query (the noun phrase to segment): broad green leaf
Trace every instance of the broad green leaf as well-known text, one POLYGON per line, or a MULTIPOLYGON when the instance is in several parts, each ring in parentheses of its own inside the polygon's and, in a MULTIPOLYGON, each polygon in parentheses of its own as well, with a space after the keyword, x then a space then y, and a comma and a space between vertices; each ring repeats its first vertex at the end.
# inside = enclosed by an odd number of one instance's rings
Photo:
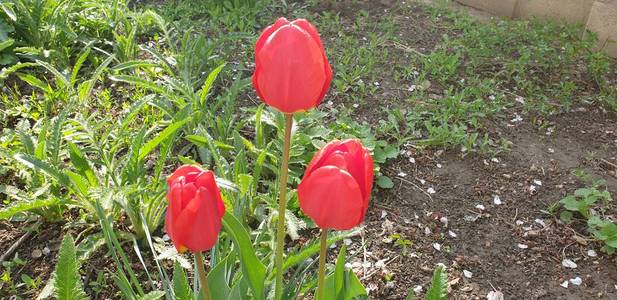
POLYGON ((345 270, 346 250, 346 246, 343 246, 338 255, 334 273, 327 276, 325 280, 325 285, 324 300, 350 300, 358 297, 367 295, 365 288, 352 270, 345 270))
POLYGON ((78 146, 68 141, 69 150, 69 154, 71 162, 76 169, 78 173, 86 177, 91 186, 98 186, 98 179, 85 156, 79 148, 78 146))
POLYGON ((394 183, 389 177, 385 176, 381 175, 383 176, 378 176, 376 180, 376 184, 381 188, 385 189, 389 189, 394 187, 394 183))
POLYGON ((186 275, 183 269, 180 264, 176 261, 174 265, 173 280, 173 285, 175 300, 192 300, 192 292, 186 275))
POLYGON ((228 283, 229 281, 227 277, 228 269, 233 268, 235 264, 236 257, 233 251, 230 255, 223 259, 211 269, 208 273, 207 278, 210 289, 211 296, 213 300, 223 299, 227 299, 231 293, 231 289, 228 283))
POLYGON ((157 136, 149 141, 145 144, 139 150, 139 160, 142 160, 152 151, 163 141, 171 136, 186 123, 191 119, 186 117, 184 120, 178 121, 171 124, 157 135, 157 136))
POLYGON ((264 299, 265 266, 258 258, 252 244, 249 234, 239 221, 232 215, 226 212, 223 218, 223 225, 227 233, 228 233, 237 249, 240 260, 241 269, 244 276, 247 280, 250 287, 253 292, 253 297, 259 300, 264 299))
POLYGON ((83 290, 79 272, 79 266, 77 260, 75 245, 72 237, 68 233, 63 239, 59 253, 59 257, 54 274, 55 281, 55 294, 58 300, 64 300, 89 299, 88 298, 83 290))

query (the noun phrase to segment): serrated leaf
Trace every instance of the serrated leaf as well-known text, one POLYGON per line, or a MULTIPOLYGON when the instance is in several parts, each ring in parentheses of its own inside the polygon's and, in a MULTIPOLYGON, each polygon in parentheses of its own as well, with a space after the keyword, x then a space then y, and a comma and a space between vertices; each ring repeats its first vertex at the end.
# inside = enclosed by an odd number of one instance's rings
POLYGON ((447 300, 448 290, 447 274, 443 265, 439 265, 435 270, 432 277, 431 284, 430 288, 429 288, 425 297, 426 300, 447 300))
POLYGON ((142 160, 162 142, 173 134, 179 129, 186 123, 191 119, 186 117, 184 120, 178 121, 171 124, 162 131, 154 138, 149 141, 145 144, 139 149, 139 160, 142 160))
POLYGON ((64 238, 61 245, 59 256, 54 275, 55 280, 54 284, 55 288, 55 294, 58 300, 88 299, 88 298, 83 290, 80 278, 75 246, 73 238, 68 233, 64 238))
POLYGON ((17 154, 13 156, 15 160, 25 165, 30 168, 35 170, 39 170, 54 178, 61 184, 67 187, 70 187, 70 180, 68 176, 62 172, 57 168, 48 163, 37 158, 31 155, 25 154, 17 154))
POLYGON ((54 198, 55 199, 38 199, 31 201, 17 201, 13 202, 9 205, 1 209, 0 210, 0 220, 4 219, 8 219, 12 217, 17 214, 30 211, 37 209, 43 208, 57 204, 58 200, 54 198))
POLYGON ((174 266, 173 277, 173 281, 174 295, 176 300, 192 300, 192 293, 186 274, 181 266, 179 262, 175 262, 174 266))
POLYGON ((203 105, 207 99, 208 93, 214 81, 218 76, 218 75, 225 65, 226 64, 222 64, 216 68, 211 72, 209 74, 201 90, 200 95, 200 104, 203 105))

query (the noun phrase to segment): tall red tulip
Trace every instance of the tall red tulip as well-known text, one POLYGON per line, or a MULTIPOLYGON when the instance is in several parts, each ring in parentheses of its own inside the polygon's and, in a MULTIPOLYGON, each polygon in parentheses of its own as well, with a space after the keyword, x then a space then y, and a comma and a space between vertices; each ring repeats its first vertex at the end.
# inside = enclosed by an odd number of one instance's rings
POLYGON ((329 143, 316 153, 310 163, 298 188, 298 197, 301 209, 306 214, 322 229, 348 230, 362 223, 367 210, 373 182, 373 161, 369 151, 358 140, 349 139, 342 141, 335 140, 329 143))
POLYGON ((165 220, 165 229, 177 250, 181 252, 188 250, 192 252, 199 252, 211 249, 216 243, 221 227, 222 218, 225 212, 225 207, 213 173, 194 165, 183 165, 167 178, 168 190, 167 196, 168 204, 165 220))
POLYGON ((290 22, 284 18, 279 18, 275 23, 264 30, 258 39, 255 48, 255 71, 253 75, 253 84, 261 100, 284 113, 290 114, 311 109, 317 106, 323 99, 332 79, 332 71, 327 59, 320 37, 315 27, 305 19, 300 19, 290 22))

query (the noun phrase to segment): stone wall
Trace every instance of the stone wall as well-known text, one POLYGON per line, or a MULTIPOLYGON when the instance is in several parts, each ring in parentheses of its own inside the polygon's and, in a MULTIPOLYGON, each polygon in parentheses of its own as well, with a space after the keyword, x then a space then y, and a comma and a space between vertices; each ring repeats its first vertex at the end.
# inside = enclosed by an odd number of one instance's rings
POLYGON ((598 48, 605 50, 613 57, 617 57, 617 0, 455 0, 461 4, 485 11, 502 17, 513 18, 540 17, 569 22, 580 23, 586 26, 587 30, 598 33, 599 42, 598 48))

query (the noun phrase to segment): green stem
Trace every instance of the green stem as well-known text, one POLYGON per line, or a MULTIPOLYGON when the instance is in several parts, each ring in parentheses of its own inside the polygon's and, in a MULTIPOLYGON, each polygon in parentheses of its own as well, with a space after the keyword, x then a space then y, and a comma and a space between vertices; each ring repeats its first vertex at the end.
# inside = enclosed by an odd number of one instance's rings
POLYGON ((202 289, 203 295, 203 299, 206 300, 211 300, 210 294, 208 286, 206 273, 205 270, 203 257, 201 253, 202 252, 196 252, 195 255, 200 280, 200 284, 202 289))
POLYGON ((318 300, 324 300, 324 292, 325 268, 327 252, 327 229, 322 229, 320 237, 320 248, 319 263, 318 280, 318 284, 317 293, 315 299, 318 300))
POLYGON ((288 175, 288 170, 289 156, 291 141, 291 133, 293 121, 293 114, 285 114, 285 130, 283 154, 279 175, 279 199, 276 248, 275 253, 276 274, 275 293, 275 299, 280 300, 282 297, 283 273, 283 256, 285 233, 285 225, 286 199, 288 175))

